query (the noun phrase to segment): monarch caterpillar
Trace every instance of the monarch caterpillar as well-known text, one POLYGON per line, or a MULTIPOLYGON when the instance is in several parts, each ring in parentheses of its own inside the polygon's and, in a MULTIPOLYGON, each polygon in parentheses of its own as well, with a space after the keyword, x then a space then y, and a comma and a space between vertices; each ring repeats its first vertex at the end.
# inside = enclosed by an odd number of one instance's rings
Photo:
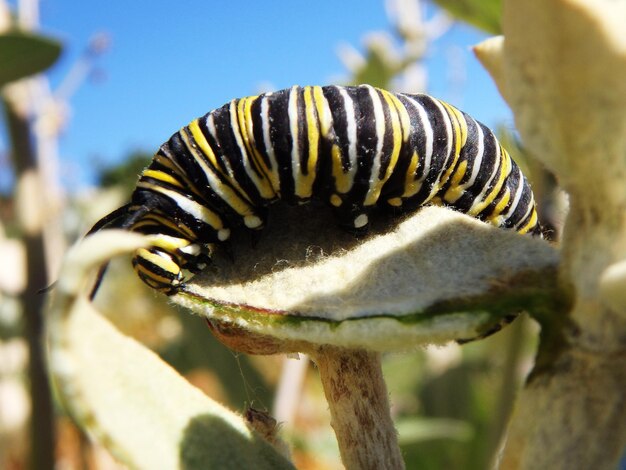
POLYGON ((393 93, 367 85, 355 86, 295 86, 289 89, 233 100, 184 126, 159 148, 150 164, 142 173, 129 203, 101 219, 88 233, 109 227, 117 227, 152 235, 155 243, 149 248, 137 250, 132 263, 140 278, 151 287, 171 296, 185 284, 184 270, 197 274, 210 260, 209 247, 230 239, 231 230, 242 226, 250 230, 260 230, 265 226, 267 206, 278 199, 291 203, 305 203, 314 198, 330 203, 341 225, 358 230, 366 229, 373 207, 410 211, 428 203, 446 205, 499 227, 541 235, 533 194, 523 174, 487 127, 447 103, 423 94, 393 93))

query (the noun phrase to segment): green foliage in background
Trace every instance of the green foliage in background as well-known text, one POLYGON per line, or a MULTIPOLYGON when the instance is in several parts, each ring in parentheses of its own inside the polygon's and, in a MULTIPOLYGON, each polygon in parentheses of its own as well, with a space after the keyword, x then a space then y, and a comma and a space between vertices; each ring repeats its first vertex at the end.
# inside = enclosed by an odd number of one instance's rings
POLYGON ((36 34, 14 30, 0 34, 0 87, 10 82, 42 72, 54 64, 61 54, 62 48, 61 43, 54 39, 36 34))
POLYGON ((502 0, 434 0, 436 4, 448 11, 453 16, 459 20, 466 22, 488 33, 496 35, 502 33, 501 24, 502 0))
POLYGON ((109 166, 102 166, 99 171, 97 177, 99 187, 108 188, 118 186, 122 188, 130 194, 131 190, 135 187, 140 173, 148 166, 152 158, 152 154, 142 151, 135 151, 124 158, 120 164, 109 166))
POLYGON ((394 77, 403 71, 407 64, 403 63, 399 64, 392 63, 385 57, 385 50, 373 47, 369 47, 366 53, 364 65, 355 71, 349 82, 351 85, 368 84, 385 89, 391 89, 390 85, 394 77))

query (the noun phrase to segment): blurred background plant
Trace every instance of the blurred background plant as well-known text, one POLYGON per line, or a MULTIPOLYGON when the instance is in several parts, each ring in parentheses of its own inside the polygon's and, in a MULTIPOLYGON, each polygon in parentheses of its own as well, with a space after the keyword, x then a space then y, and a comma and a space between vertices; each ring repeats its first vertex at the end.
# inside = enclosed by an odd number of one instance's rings
MULTIPOLYGON (((52 280, 68 242, 81 236, 89 225, 127 198, 141 170, 152 156, 141 149, 130 154, 117 166, 99 165, 97 186, 88 191, 67 194, 60 183, 58 141, 61 130, 71 134, 69 106, 73 94, 89 74, 109 43, 107 35, 96 35, 54 90, 42 73, 55 62, 63 48, 59 40, 40 34, 37 0, 22 1, 12 9, 0 0, 0 84, 8 146, 3 152, 2 172, 12 172, 10 190, 2 194, 0 213, 0 469, 117 468, 111 458, 82 434, 53 402, 44 365, 44 349, 41 341, 42 305, 46 297, 36 292, 52 280)), ((522 317, 502 333, 462 347, 429 348, 406 355, 385 357, 384 367, 407 468, 434 469, 487 469, 500 441, 515 395, 532 363, 535 346, 532 323, 522 317)), ((322 390, 306 358, 237 356, 214 340, 200 319, 176 310, 138 281, 126 259, 113 263, 96 302, 121 330, 147 344, 208 395, 238 411, 250 406, 272 411, 294 444, 293 457, 298 468, 341 468, 322 390), (119 316, 119 305, 123 303, 130 315, 119 316)), ((365 33, 362 46, 342 45, 338 53, 348 72, 340 83, 368 83, 391 90, 417 93, 429 90, 425 60, 434 44, 460 19, 489 33, 499 33, 500 1, 438 1, 439 7, 416 0, 387 0, 388 30, 365 33)), ((528 167, 542 208, 543 220, 557 240, 565 202, 552 177, 528 160, 514 133, 502 126, 502 138, 517 159, 528 167)), ((462 65, 451 61, 455 81, 463 80, 462 65)), ((242 96, 255 90, 240 90, 242 96)))

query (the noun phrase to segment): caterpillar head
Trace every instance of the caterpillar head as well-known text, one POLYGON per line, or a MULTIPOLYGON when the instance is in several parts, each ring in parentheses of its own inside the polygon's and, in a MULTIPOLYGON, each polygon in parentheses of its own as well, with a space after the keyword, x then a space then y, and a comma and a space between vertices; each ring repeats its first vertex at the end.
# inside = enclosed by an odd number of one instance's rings
POLYGON ((151 234, 150 238, 154 241, 150 247, 137 250, 134 255, 132 262, 134 268, 140 279, 149 286, 168 295, 174 294, 182 287, 184 280, 189 278, 206 267, 210 261, 208 250, 206 246, 195 243, 185 238, 162 234, 151 234))
MULTIPOLYGON (((106 228, 116 228, 139 232, 148 236, 151 242, 150 246, 136 251, 132 260, 132 264, 140 279, 149 286, 168 295, 176 293, 182 286, 185 280, 205 268, 210 261, 210 246, 198 243, 179 230, 175 224, 164 224, 160 218, 155 216, 154 208, 144 205, 140 206, 127 204, 109 214, 98 221, 87 234, 88 235, 106 228)), ((91 294, 92 299, 96 294, 107 267, 106 263, 101 267, 91 294)))

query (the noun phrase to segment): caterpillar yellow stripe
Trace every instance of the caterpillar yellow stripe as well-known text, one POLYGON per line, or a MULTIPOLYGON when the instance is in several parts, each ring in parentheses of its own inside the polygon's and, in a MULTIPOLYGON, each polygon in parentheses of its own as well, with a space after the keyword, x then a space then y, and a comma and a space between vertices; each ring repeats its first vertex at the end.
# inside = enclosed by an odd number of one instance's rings
POLYGON ((395 214, 413 211, 426 204, 442 204, 499 227, 541 237, 541 230, 531 189, 525 177, 490 129, 453 106, 425 94, 394 93, 367 85, 354 86, 296 86, 282 90, 234 100, 194 120, 174 134, 160 147, 151 163, 143 172, 128 204, 101 219, 89 233, 108 227, 117 227, 152 235, 154 246, 137 251, 133 261, 137 273, 148 285, 167 294, 177 293, 191 273, 200 271, 210 260, 211 251, 230 238, 233 230, 261 230, 265 225, 268 206, 278 199, 295 204, 303 204, 315 199, 328 203, 333 208, 339 225, 355 231, 366 230, 373 208, 388 210, 395 214))

